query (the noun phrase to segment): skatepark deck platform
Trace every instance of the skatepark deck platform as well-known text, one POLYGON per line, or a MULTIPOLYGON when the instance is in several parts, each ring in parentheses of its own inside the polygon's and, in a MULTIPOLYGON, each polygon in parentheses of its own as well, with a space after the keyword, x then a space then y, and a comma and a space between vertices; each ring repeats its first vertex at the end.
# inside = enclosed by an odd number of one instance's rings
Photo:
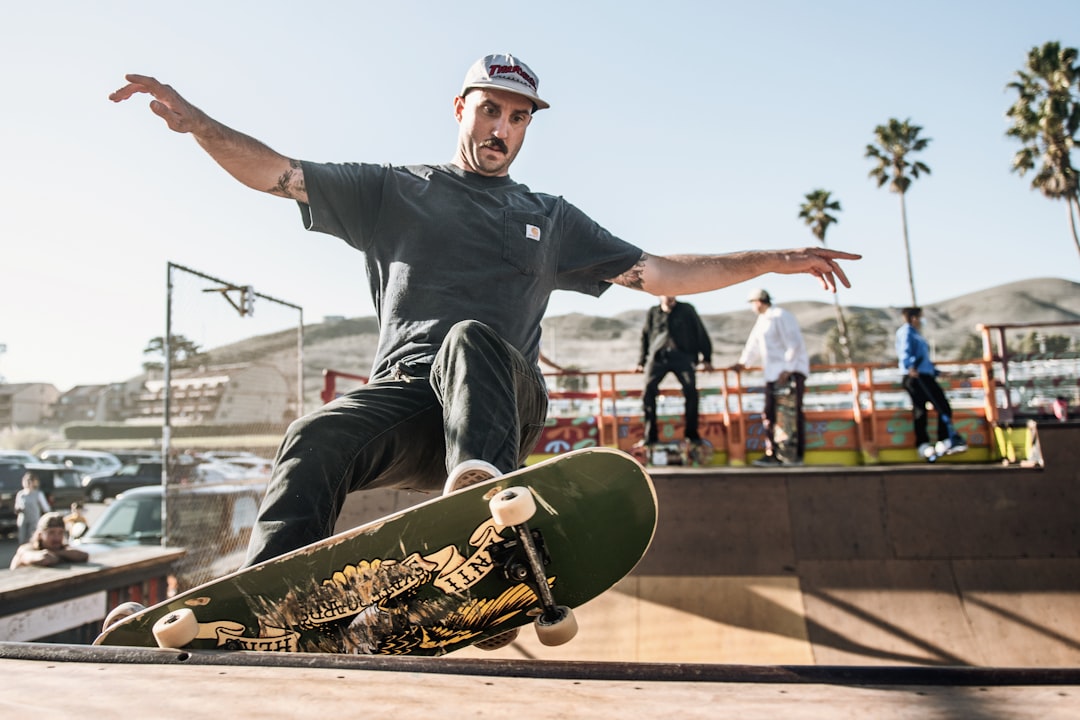
POLYGON ((286 718, 348 716, 393 717, 399 720, 472 717, 593 718, 661 717, 767 719, 917 718, 921 720, 1012 718, 1047 720, 1075 718, 1080 707, 1080 670, 894 667, 755 666, 682 664, 549 662, 444 658, 409 658, 250 653, 216 653, 33 644, 0 643, 5 685, 20 692, 0 695, 0 709, 6 717, 50 716, 110 719, 143 716, 191 719, 230 717, 286 718))

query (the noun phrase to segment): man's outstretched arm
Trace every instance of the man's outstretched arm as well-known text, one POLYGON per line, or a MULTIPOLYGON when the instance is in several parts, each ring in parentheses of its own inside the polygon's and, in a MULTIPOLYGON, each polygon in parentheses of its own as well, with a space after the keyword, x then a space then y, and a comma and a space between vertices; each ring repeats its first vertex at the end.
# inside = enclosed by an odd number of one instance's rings
POLYGON ((173 88, 147 76, 131 74, 125 76, 128 84, 108 96, 113 102, 122 102, 141 92, 151 95, 150 109, 164 120, 170 129, 180 133, 190 133, 211 157, 236 179, 250 188, 307 203, 307 195, 300 163, 276 152, 264 144, 215 120, 180 96, 173 88))
POLYGON ((823 248, 810 247, 801 249, 748 251, 719 255, 678 255, 660 256, 644 253, 635 265, 617 277, 610 279, 613 283, 655 295, 687 295, 719 289, 740 283, 768 273, 787 274, 809 274, 817 277, 827 291, 836 292, 837 280, 846 287, 851 286, 838 260, 860 260, 860 255, 823 248))

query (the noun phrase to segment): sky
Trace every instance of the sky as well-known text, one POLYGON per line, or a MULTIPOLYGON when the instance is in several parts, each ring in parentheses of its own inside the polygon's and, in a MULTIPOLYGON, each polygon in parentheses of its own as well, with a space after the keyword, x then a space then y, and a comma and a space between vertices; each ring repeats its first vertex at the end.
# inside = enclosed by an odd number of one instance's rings
MULTIPOLYGON (((1014 93, 1006 89, 1031 48, 1051 40, 1080 47, 1080 4, 1074 0, 912 0, 902 4, 864 0, 652 1, 546 0, 542 3, 222 0, 178 3, 53 0, 6 4, 0 31, 0 251, 0 375, 9 383, 48 382, 60 388, 124 380, 140 371, 149 339, 164 335, 169 262, 303 307, 303 321, 374 315, 360 254, 336 238, 304 230, 296 203, 246 189, 230 178, 187 136, 171 132, 147 107, 145 95, 117 105, 106 98, 131 73, 153 75, 222 122, 289 156, 319 162, 444 163, 453 156, 457 130, 451 104, 469 64, 491 52, 512 52, 533 68, 551 108, 537 114, 510 175, 535 190, 563 196, 611 231, 651 253, 719 253, 817 244, 797 214, 807 192, 826 188, 842 205, 827 245, 865 255, 846 269, 854 287, 840 295, 846 305, 877 307, 910 304, 898 196, 867 178, 872 165, 863 155, 876 127, 894 117, 920 125, 931 143, 918 157, 932 169, 907 192, 907 211, 918 301, 923 306, 1001 284, 1042 276, 1080 280, 1080 265, 1063 203, 1047 200, 1009 169, 1018 144, 1004 135, 1014 93)), ((830 299, 812 277, 774 276, 687 298, 703 314, 744 309, 749 289, 765 286, 777 302, 830 299)), ((557 292, 547 314, 610 315, 655 304, 647 294, 615 286, 600 298, 557 292)), ((261 305, 233 339, 296 325, 298 313, 260 312, 261 305)), ((218 314, 201 312, 201 323, 213 325, 218 314)), ((194 338, 212 348, 210 331, 194 338)), ((220 317, 236 315, 221 301, 220 317)))

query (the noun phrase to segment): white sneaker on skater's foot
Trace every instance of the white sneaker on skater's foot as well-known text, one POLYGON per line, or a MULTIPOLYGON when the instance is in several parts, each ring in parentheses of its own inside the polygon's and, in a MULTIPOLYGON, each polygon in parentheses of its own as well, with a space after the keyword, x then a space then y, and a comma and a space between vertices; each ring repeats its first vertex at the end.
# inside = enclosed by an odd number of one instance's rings
POLYGON ((955 436, 942 441, 940 441, 936 444, 935 449, 938 455, 948 455, 957 454, 965 451, 969 448, 961 436, 955 436))
POLYGON ((458 464, 450 473, 444 486, 443 495, 471 486, 502 475, 500 471, 492 464, 483 460, 471 459, 458 464))

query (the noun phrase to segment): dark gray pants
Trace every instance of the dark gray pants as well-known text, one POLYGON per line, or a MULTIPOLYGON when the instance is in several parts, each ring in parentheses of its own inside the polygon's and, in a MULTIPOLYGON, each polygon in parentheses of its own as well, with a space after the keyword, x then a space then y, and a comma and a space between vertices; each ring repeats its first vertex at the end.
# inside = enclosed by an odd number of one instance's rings
POLYGON ((902 383, 912 400, 913 424, 916 447, 929 442, 927 402, 931 403, 938 413, 937 430, 937 441, 952 438, 956 435, 952 422, 952 412, 950 404, 944 392, 938 383, 935 376, 930 374, 919 374, 918 377, 904 376, 902 383))
POLYGON ((644 421, 644 441, 649 444, 656 444, 658 440, 657 411, 657 401, 661 382, 668 373, 673 373, 680 383, 685 400, 685 418, 684 437, 691 441, 701 441, 698 429, 699 415, 699 405, 694 358, 688 354, 677 350, 660 350, 650 359, 645 367, 646 383, 642 398, 644 421))
POLYGON ((440 490, 449 470, 466 459, 484 459, 506 473, 521 466, 539 439, 546 418, 547 396, 541 372, 487 326, 474 321, 464 321, 452 327, 431 366, 407 375, 374 381, 331 402, 291 424, 280 446, 268 489, 252 532, 246 565, 258 563, 330 536, 348 492, 379 487, 440 490))

